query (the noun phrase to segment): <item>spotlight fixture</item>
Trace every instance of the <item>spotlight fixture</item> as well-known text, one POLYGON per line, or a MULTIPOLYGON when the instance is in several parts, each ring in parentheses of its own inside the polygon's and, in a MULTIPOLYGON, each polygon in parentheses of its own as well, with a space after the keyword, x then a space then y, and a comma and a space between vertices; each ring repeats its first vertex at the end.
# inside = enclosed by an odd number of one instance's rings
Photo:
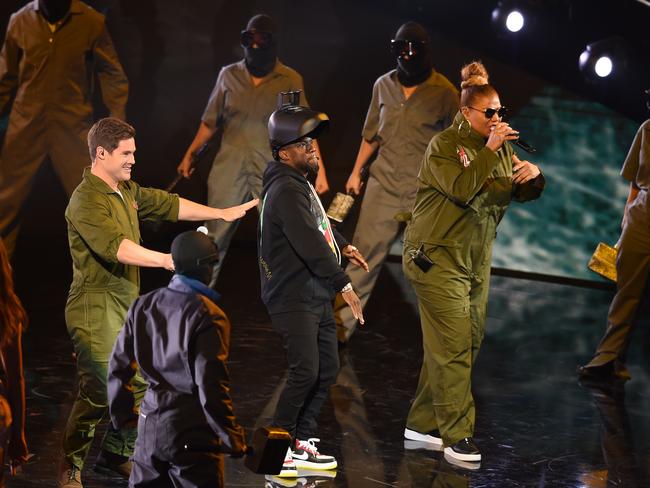
POLYGON ((616 76, 625 68, 627 62, 626 57, 625 48, 620 38, 608 38, 587 45, 585 49, 579 57, 579 67, 585 77, 591 81, 595 81, 616 76))
POLYGON ((492 12, 492 21, 494 25, 499 31, 509 33, 517 33, 521 31, 526 24, 525 14, 520 5, 519 2, 502 0, 492 12))

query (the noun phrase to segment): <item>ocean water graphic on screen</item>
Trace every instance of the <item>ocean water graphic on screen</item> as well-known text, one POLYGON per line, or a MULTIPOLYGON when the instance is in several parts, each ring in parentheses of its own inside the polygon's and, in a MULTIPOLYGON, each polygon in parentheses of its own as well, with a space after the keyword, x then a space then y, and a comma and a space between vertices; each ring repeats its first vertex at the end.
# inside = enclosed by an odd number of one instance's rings
POLYGON ((612 245, 618 240, 623 209, 630 185, 620 175, 620 170, 639 124, 595 102, 583 99, 555 86, 547 86, 529 100, 528 104, 510 119, 512 126, 518 129, 525 139, 538 149, 537 153, 530 155, 517 148, 518 156, 532 160, 541 167, 547 181, 546 190, 539 200, 523 204, 513 203, 499 227, 493 254, 493 266, 516 270, 594 280, 602 279, 587 268, 587 264, 598 242, 603 241, 612 245))

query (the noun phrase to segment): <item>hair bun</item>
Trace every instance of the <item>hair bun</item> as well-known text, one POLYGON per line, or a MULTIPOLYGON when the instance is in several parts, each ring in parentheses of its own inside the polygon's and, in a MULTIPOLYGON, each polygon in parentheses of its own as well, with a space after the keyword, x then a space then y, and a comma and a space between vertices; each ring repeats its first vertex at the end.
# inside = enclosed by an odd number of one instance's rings
POLYGON ((485 67, 480 61, 474 61, 464 66, 461 70, 461 89, 465 89, 471 86, 478 86, 487 85, 489 82, 489 76, 485 67))

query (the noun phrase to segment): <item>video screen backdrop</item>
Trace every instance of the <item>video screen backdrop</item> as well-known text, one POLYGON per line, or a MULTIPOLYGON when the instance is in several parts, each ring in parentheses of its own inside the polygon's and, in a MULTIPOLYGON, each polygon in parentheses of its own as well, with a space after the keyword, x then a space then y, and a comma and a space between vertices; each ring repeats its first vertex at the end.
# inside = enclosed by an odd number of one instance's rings
POLYGON ((511 118, 511 124, 519 130, 523 138, 537 148, 537 153, 530 155, 517 148, 518 154, 540 165, 547 180, 546 190, 539 200, 523 204, 513 203, 499 227, 497 239, 493 254, 493 266, 516 270, 592 280, 602 280, 586 266, 598 242, 603 241, 613 246, 619 238, 622 214, 630 185, 620 175, 620 170, 637 129, 638 124, 597 103, 579 97, 559 87, 547 85, 540 90, 511 118))

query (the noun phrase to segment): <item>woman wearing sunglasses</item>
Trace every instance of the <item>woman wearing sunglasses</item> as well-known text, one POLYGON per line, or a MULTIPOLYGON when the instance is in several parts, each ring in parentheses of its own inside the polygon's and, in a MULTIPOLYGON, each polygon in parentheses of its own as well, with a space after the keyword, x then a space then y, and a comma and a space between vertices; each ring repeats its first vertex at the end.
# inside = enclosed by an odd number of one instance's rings
POLYGON ((535 164, 519 159, 508 142, 517 140, 517 132, 502 120, 505 112, 496 89, 488 83, 488 72, 480 62, 474 62, 462 68, 460 109, 450 127, 433 138, 426 151, 418 179, 418 189, 411 221, 406 231, 403 264, 405 273, 415 289, 418 298, 423 338, 424 358, 415 398, 407 419, 405 434, 406 439, 427 442, 444 451, 449 462, 480 462, 481 455, 473 439, 475 412, 471 389, 471 372, 483 337, 489 286, 492 247, 497 227, 511 200, 522 202, 539 198, 546 181, 535 164))

